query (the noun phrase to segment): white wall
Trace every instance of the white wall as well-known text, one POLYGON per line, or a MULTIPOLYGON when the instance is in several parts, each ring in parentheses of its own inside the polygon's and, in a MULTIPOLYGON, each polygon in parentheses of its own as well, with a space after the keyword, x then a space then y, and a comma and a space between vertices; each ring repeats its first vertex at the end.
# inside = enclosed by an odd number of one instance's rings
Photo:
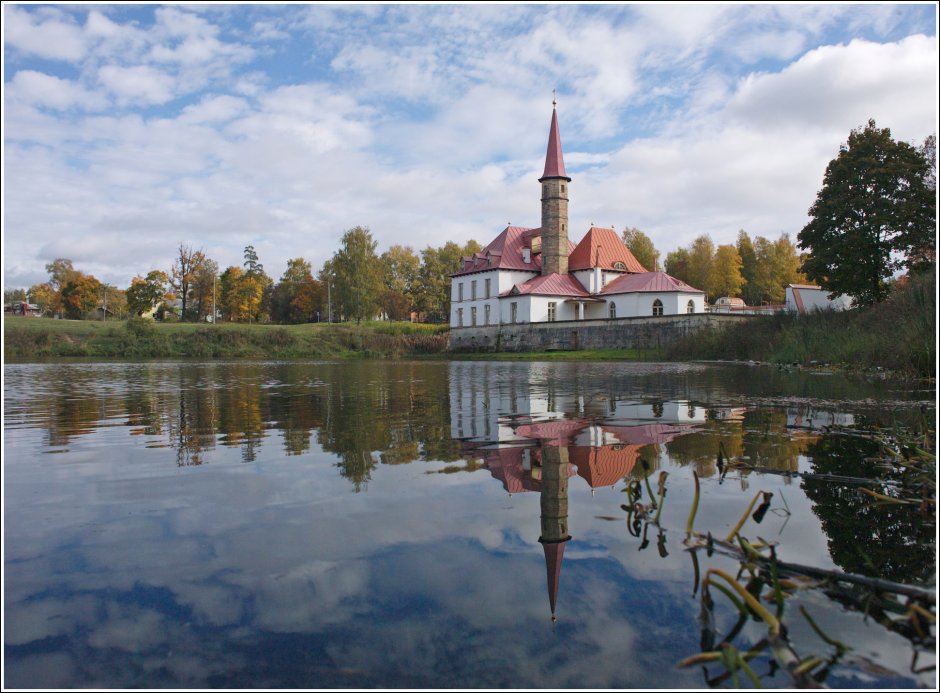
MULTIPOLYGON (((687 305, 689 301, 693 301, 694 313, 705 313, 704 295, 678 292, 634 292, 630 293, 609 295, 608 299, 614 302, 616 309, 616 318, 653 316, 653 304, 656 299, 660 300, 663 305, 663 315, 676 315, 688 313, 687 305)), ((609 311, 609 306, 605 306, 605 310, 609 311)), ((609 317, 608 311, 603 317, 609 317)))
MULTIPOLYGON (((821 310, 846 310, 851 308, 852 302, 850 297, 843 295, 837 295, 831 301, 828 297, 829 291, 819 288, 798 288, 799 293, 802 300, 805 311, 809 313, 821 310)), ((799 312, 793 296, 793 291, 792 287, 786 287, 786 306, 788 311, 799 312)))
MULTIPOLYGON (((463 327, 472 326, 472 308, 477 307, 477 326, 487 325, 485 318, 485 306, 490 305, 490 325, 499 324, 501 307, 498 296, 512 288, 515 284, 522 283, 538 275, 534 272, 495 270, 454 277, 451 282, 451 299, 450 322, 451 327, 458 327, 458 310, 463 308, 463 327), (491 281, 490 297, 486 298, 486 279, 491 281), (476 299, 472 299, 472 284, 475 280, 477 288, 476 299), (463 300, 460 300, 460 288, 463 284, 463 300)), ((504 322, 509 322, 509 308, 505 307, 505 315, 504 322)))

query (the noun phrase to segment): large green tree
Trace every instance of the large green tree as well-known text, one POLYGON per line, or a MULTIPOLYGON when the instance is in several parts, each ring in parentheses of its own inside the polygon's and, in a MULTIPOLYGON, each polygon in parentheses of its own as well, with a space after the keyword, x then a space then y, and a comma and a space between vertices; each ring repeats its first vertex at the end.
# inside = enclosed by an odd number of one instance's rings
POLYGON ((380 258, 385 288, 381 299, 382 309, 389 319, 396 320, 405 320, 415 303, 414 291, 418 280, 421 262, 419 257, 412 248, 399 245, 392 245, 380 258))
POLYGON ((342 239, 340 250, 335 253, 331 261, 332 272, 334 277, 333 292, 333 299, 340 308, 346 319, 354 319, 358 324, 361 320, 375 317, 379 311, 379 301, 383 290, 382 277, 376 252, 376 242, 367 228, 356 227, 345 232, 342 239))
POLYGON ((151 310, 166 298, 168 278, 165 272, 158 270, 152 270, 145 278, 138 276, 134 277, 130 286, 126 291, 126 296, 128 308, 134 315, 139 316, 151 310))
POLYGON ((890 291, 890 278, 900 268, 918 269, 925 264, 926 249, 935 248, 936 218, 935 186, 930 190, 930 164, 924 152, 906 143, 894 141, 888 128, 878 128, 872 119, 866 127, 853 130, 837 156, 827 167, 822 186, 809 212, 811 220, 798 234, 799 245, 808 252, 801 267, 807 277, 832 293, 852 296, 859 305, 868 305, 885 299, 890 291))
POLYGON ((660 252, 656 250, 652 241, 645 233, 636 228, 626 228, 621 235, 624 243, 641 265, 648 271, 656 271, 658 267, 658 259, 660 256, 660 252))

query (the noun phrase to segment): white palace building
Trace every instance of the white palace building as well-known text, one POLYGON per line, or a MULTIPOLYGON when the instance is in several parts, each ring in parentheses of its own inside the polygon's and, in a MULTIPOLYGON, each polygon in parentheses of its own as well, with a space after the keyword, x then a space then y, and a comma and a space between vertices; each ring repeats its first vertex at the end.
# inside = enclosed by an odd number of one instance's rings
POLYGON ((450 326, 454 328, 509 324, 703 313, 706 309, 704 292, 660 271, 649 271, 640 264, 613 228, 591 227, 576 246, 568 240, 568 210, 570 177, 566 175, 556 113, 553 108, 544 171, 541 179, 541 228, 508 226, 480 252, 462 259, 462 269, 452 276, 450 326))

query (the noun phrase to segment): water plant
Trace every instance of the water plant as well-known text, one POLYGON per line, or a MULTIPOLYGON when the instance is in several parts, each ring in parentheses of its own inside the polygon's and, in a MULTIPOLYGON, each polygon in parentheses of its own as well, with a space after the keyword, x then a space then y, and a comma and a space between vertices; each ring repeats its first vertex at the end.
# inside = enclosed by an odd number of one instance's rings
MULTIPOLYGON (((833 671, 901 677, 873 661, 847 637, 839 639, 824 631, 813 611, 813 594, 862 615, 910 642, 912 656, 909 673, 919 675, 935 669, 935 662, 919 663, 936 649, 936 585, 909 584, 874 576, 779 561, 777 543, 747 536, 748 521, 758 527, 769 510, 788 516, 785 498, 782 507, 770 508, 775 494, 761 490, 754 494, 737 522, 723 539, 694 527, 700 506, 701 480, 693 469, 694 486, 683 543, 693 568, 693 595, 700 594, 701 651, 679 661, 679 668, 701 666, 706 685, 740 687, 745 681, 758 688, 768 681, 775 687, 782 671, 794 687, 822 688, 833 671), (736 620, 723 636, 718 625, 729 606, 736 620), (721 561, 722 566, 710 565, 702 571, 700 556, 703 552, 708 562, 721 561), (794 637, 793 633, 806 633, 805 624, 818 640, 794 637), (762 634, 753 642, 754 624, 762 625, 762 634)), ((936 460, 927 431, 882 430, 831 432, 835 435, 860 436, 880 452, 873 467, 883 473, 862 477, 791 472, 782 473, 805 477, 813 483, 837 484, 852 489, 874 509, 904 506, 918 513, 924 523, 935 524, 936 460)), ((625 489, 629 502, 620 507, 626 511, 629 534, 642 539, 641 549, 647 545, 647 529, 651 523, 658 531, 661 556, 667 529, 659 524, 666 477, 662 476, 655 501, 648 480, 643 479, 650 502, 642 503, 643 486, 639 480, 629 480, 625 489), (658 503, 656 516, 649 516, 658 503)), ((744 460, 730 459, 721 444, 716 462, 721 480, 730 473, 773 472, 756 468, 744 460)))

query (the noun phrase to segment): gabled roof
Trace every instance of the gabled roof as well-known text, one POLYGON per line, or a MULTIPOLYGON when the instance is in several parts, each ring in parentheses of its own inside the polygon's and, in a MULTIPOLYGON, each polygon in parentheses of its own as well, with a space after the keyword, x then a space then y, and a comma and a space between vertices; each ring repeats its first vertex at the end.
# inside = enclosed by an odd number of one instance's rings
POLYGON ((517 285, 501 296, 520 295, 543 295, 565 297, 589 297, 590 295, 578 281, 570 274, 551 273, 547 275, 540 275, 526 282, 517 285))
POLYGON ((640 274, 629 274, 619 277, 603 288, 600 294, 606 295, 639 292, 675 292, 704 294, 704 292, 689 285, 663 272, 648 272, 640 274))
MULTIPOLYGON (((541 254, 537 243, 536 251, 532 251, 533 239, 541 239, 541 229, 512 226, 507 226, 491 243, 474 255, 463 257, 460 271, 449 276, 455 276, 496 269, 530 271, 534 273, 541 273, 541 254), (529 249, 530 263, 525 263, 523 253, 523 249, 529 249)), ((569 255, 574 250, 574 245, 569 239, 568 244, 569 255)))
POLYGON ((523 257, 523 248, 532 248, 532 238, 540 236, 540 229, 511 226, 507 226, 490 244, 474 255, 462 258, 462 269, 453 276, 474 272, 484 271, 492 269, 508 269, 541 272, 541 256, 537 254, 531 254, 529 263, 525 263, 523 257))
POLYGON ((623 264, 623 270, 632 273, 644 273, 648 270, 643 267, 623 242, 621 238, 613 229, 593 227, 593 225, 568 258, 569 271, 573 271, 601 267, 605 269, 615 269, 615 264, 619 262, 623 264))
POLYGON ((538 181, 548 178, 566 178, 569 182, 571 179, 567 175, 565 170, 559 132, 558 128, 556 111, 553 109, 544 170, 542 176, 538 181))

